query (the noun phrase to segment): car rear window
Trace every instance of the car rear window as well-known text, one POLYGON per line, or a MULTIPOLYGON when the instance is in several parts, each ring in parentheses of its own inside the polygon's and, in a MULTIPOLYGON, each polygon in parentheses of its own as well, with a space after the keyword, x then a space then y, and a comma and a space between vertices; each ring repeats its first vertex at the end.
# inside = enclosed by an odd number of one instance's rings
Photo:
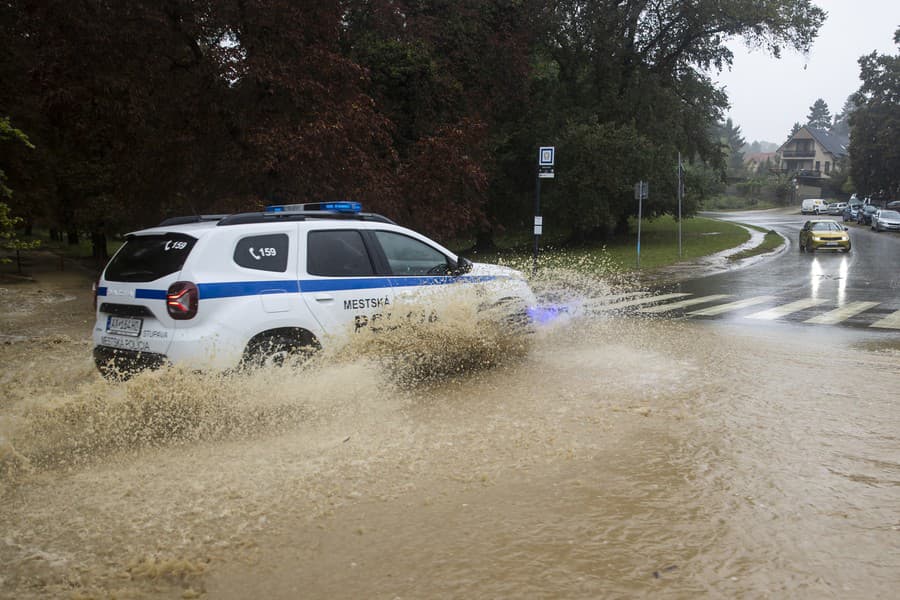
POLYGON ((170 233, 171 234, 130 236, 106 268, 105 279, 110 281, 133 282, 145 282, 152 281, 181 270, 182 266, 197 240, 189 235, 170 233))

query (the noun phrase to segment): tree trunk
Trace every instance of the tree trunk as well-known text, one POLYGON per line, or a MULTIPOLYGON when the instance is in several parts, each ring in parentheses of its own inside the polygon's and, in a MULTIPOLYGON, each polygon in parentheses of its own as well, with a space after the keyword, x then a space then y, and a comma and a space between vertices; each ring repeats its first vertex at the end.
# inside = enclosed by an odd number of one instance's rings
POLYGON ((80 241, 79 234, 76 229, 69 229, 67 232, 67 243, 70 245, 78 245, 80 241))
POLYGON ((99 264, 107 262, 109 258, 109 255, 107 249, 107 240, 104 232, 92 232, 91 236, 92 248, 92 255, 95 261, 99 264))

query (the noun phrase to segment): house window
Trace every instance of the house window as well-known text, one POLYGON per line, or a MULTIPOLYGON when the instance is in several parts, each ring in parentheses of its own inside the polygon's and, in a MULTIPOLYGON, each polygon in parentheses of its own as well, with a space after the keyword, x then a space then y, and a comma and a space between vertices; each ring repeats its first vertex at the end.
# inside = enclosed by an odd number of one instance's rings
POLYGON ((829 174, 830 172, 831 163, 828 161, 826 161, 824 170, 826 174, 829 174))
POLYGON ((821 169, 821 165, 820 161, 815 161, 815 171, 820 171, 821 169))

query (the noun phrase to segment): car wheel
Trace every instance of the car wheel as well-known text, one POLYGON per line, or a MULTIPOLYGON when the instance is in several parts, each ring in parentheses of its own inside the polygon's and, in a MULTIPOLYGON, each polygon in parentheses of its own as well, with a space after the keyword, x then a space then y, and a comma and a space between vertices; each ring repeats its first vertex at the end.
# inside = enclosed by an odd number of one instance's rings
POLYGON ((801 239, 798 244, 800 253, 805 252, 805 247, 801 239))
POLYGON ((252 369, 266 367, 281 367, 295 360, 300 361, 310 357, 316 350, 315 344, 304 340, 297 336, 286 333, 275 332, 257 337, 248 344, 241 362, 242 367, 252 369))
POLYGON ((844 249, 844 253, 849 253, 851 249, 851 244, 848 244, 846 248, 844 249))
POLYGON ((808 240, 807 243, 807 252, 812 253, 816 252, 815 251, 815 248, 812 243, 811 240, 808 240))

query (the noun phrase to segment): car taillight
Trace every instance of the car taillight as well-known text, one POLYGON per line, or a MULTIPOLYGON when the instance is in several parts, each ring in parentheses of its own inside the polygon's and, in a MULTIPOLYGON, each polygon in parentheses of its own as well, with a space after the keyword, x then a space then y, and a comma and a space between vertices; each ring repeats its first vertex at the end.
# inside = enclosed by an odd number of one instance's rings
POLYGON ((169 316, 177 320, 185 320, 193 318, 197 314, 198 308, 199 293, 196 285, 190 282, 175 282, 168 289, 166 299, 166 305, 169 316))

